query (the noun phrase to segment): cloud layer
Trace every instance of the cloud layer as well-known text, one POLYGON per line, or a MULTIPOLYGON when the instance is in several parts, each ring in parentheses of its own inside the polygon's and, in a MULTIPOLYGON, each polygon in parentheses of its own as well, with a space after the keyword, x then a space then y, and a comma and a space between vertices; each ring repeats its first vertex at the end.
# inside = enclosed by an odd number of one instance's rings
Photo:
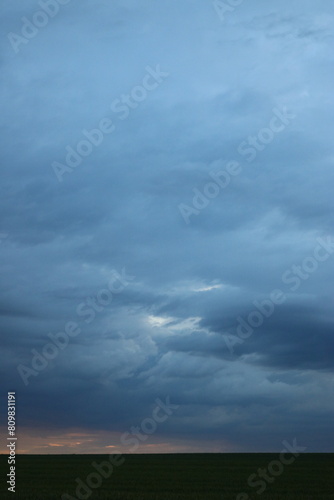
POLYGON ((212 3, 204 1, 137 2, 133 0, 82 2, 55 3, 60 9, 31 37, 24 18, 36 24, 41 3, 30 1, 2 6, 2 166, 0 247, 2 280, 0 290, 2 392, 16 389, 24 451, 99 451, 105 446, 119 446, 119 436, 150 415, 156 399, 168 397, 180 407, 143 446, 142 451, 158 450, 223 451, 279 451, 283 440, 296 437, 310 451, 333 451, 332 402, 334 357, 333 308, 334 249, 333 244, 333 151, 332 147, 333 13, 327 0, 314 3, 296 0, 244 2, 221 20, 212 3), (31 366, 34 354, 42 352, 52 335, 63 332, 70 321, 80 329, 40 372, 31 366), (17 369, 20 364, 36 372, 24 380, 17 369), (270 300, 278 289, 282 294, 279 304, 270 300), (235 164, 233 175, 225 176, 230 162, 235 164), (55 172, 55 161, 65 169, 55 172), (124 273, 131 279, 116 281, 124 273), (38 434, 42 440, 31 444, 38 434))

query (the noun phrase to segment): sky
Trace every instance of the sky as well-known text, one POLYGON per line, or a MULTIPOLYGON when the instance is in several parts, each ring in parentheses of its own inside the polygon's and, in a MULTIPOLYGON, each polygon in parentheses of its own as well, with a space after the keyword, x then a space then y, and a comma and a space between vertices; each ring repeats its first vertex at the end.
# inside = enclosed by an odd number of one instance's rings
MULTIPOLYGON (((1 3, 1 161, 0 232, 1 395, 6 402, 8 390, 16 393, 18 453, 71 453, 250 452, 281 451, 283 441, 294 442, 311 452, 334 452, 333 409, 334 334, 333 135, 333 4, 331 0, 266 0, 213 2, 205 0, 136 1, 132 0, 49 0, 1 3)), ((0 425, 7 432, 4 414, 0 425)))

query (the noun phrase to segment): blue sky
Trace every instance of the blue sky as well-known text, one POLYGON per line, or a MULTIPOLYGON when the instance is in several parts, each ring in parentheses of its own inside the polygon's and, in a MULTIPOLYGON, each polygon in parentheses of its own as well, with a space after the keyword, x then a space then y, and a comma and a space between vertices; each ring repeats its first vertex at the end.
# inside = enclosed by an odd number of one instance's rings
POLYGON ((140 444, 138 451, 280 451, 282 441, 295 438, 310 451, 333 451, 334 296, 333 197, 333 5, 329 0, 245 1, 222 14, 222 4, 202 0, 161 2, 122 0, 43 2, 27 1, 1 5, 1 113, 2 165, 0 246, 1 260, 1 393, 16 389, 22 452, 102 452, 107 446, 128 451, 120 436, 152 414, 156 399, 168 399, 179 408, 140 444), (58 332, 73 331, 66 346, 54 348, 46 362, 33 360, 58 332))

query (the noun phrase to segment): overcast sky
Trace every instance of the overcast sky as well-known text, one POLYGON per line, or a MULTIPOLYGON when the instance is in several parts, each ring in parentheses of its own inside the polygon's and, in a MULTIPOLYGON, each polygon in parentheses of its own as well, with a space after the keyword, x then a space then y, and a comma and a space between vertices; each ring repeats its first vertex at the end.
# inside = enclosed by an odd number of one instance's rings
POLYGON ((228 9, 207 0, 121 0, 71 1, 44 6, 33 0, 1 3, 1 122, 2 161, 0 249, 1 257, 1 394, 16 390, 18 418, 19 451, 38 453, 108 452, 114 446, 121 451, 129 451, 120 436, 153 415, 157 397, 178 407, 139 447, 137 452, 174 451, 281 451, 282 441, 295 439, 309 451, 333 451, 334 369, 333 122, 333 4, 331 0, 252 0, 228 9), (67 329, 73 333, 63 348, 46 348, 52 336, 67 329), (45 350, 53 360, 35 357, 45 350))

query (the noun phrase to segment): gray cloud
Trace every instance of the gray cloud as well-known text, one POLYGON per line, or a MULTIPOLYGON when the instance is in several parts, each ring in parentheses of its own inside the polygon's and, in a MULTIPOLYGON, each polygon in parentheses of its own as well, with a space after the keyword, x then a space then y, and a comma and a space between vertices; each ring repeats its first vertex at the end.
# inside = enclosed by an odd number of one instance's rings
POLYGON ((0 313, 2 347, 1 359, 2 391, 18 390, 21 428, 63 431, 77 427, 94 432, 123 432, 147 415, 156 398, 168 395, 181 407, 159 432, 166 443, 188 440, 188 446, 214 447, 218 439, 236 451, 277 450, 284 439, 297 436, 310 451, 332 450, 332 375, 334 359, 332 279, 334 275, 334 258, 327 259, 293 292, 282 280, 282 274, 312 254, 319 238, 333 235, 332 67, 333 17, 326 1, 311 2, 294 1, 243 3, 222 22, 210 2, 171 1, 166 5, 131 0, 110 2, 98 0, 93 9, 89 2, 64 4, 54 18, 15 53, 8 39, 8 32, 21 33, 23 15, 31 20, 39 5, 35 1, 3 6, 1 63, 3 84, 1 134, 3 155, 0 206, 0 232, 9 235, 0 242, 1 262, 0 313), (256 300, 264 300, 277 287, 286 293, 286 301, 231 355, 223 338, 235 332, 238 317, 247 317, 256 300), (81 330, 48 366, 25 387, 17 369, 18 363, 30 366, 33 348, 40 353, 52 334, 63 331, 69 320, 77 322, 81 330), (59 183, 51 163, 64 161, 67 146, 75 149, 85 130, 95 129, 103 118, 112 120, 116 128, 59 183), (242 171, 186 225, 178 205, 192 203, 195 188, 202 193, 212 171, 218 173, 231 161, 238 161, 242 171), (249 162, 237 149, 269 124, 274 110, 287 108, 296 118, 249 162), (88 323, 76 309, 105 289, 112 271, 124 269, 135 279, 88 323), (149 65, 170 75, 123 119, 110 106, 142 83, 149 65))

